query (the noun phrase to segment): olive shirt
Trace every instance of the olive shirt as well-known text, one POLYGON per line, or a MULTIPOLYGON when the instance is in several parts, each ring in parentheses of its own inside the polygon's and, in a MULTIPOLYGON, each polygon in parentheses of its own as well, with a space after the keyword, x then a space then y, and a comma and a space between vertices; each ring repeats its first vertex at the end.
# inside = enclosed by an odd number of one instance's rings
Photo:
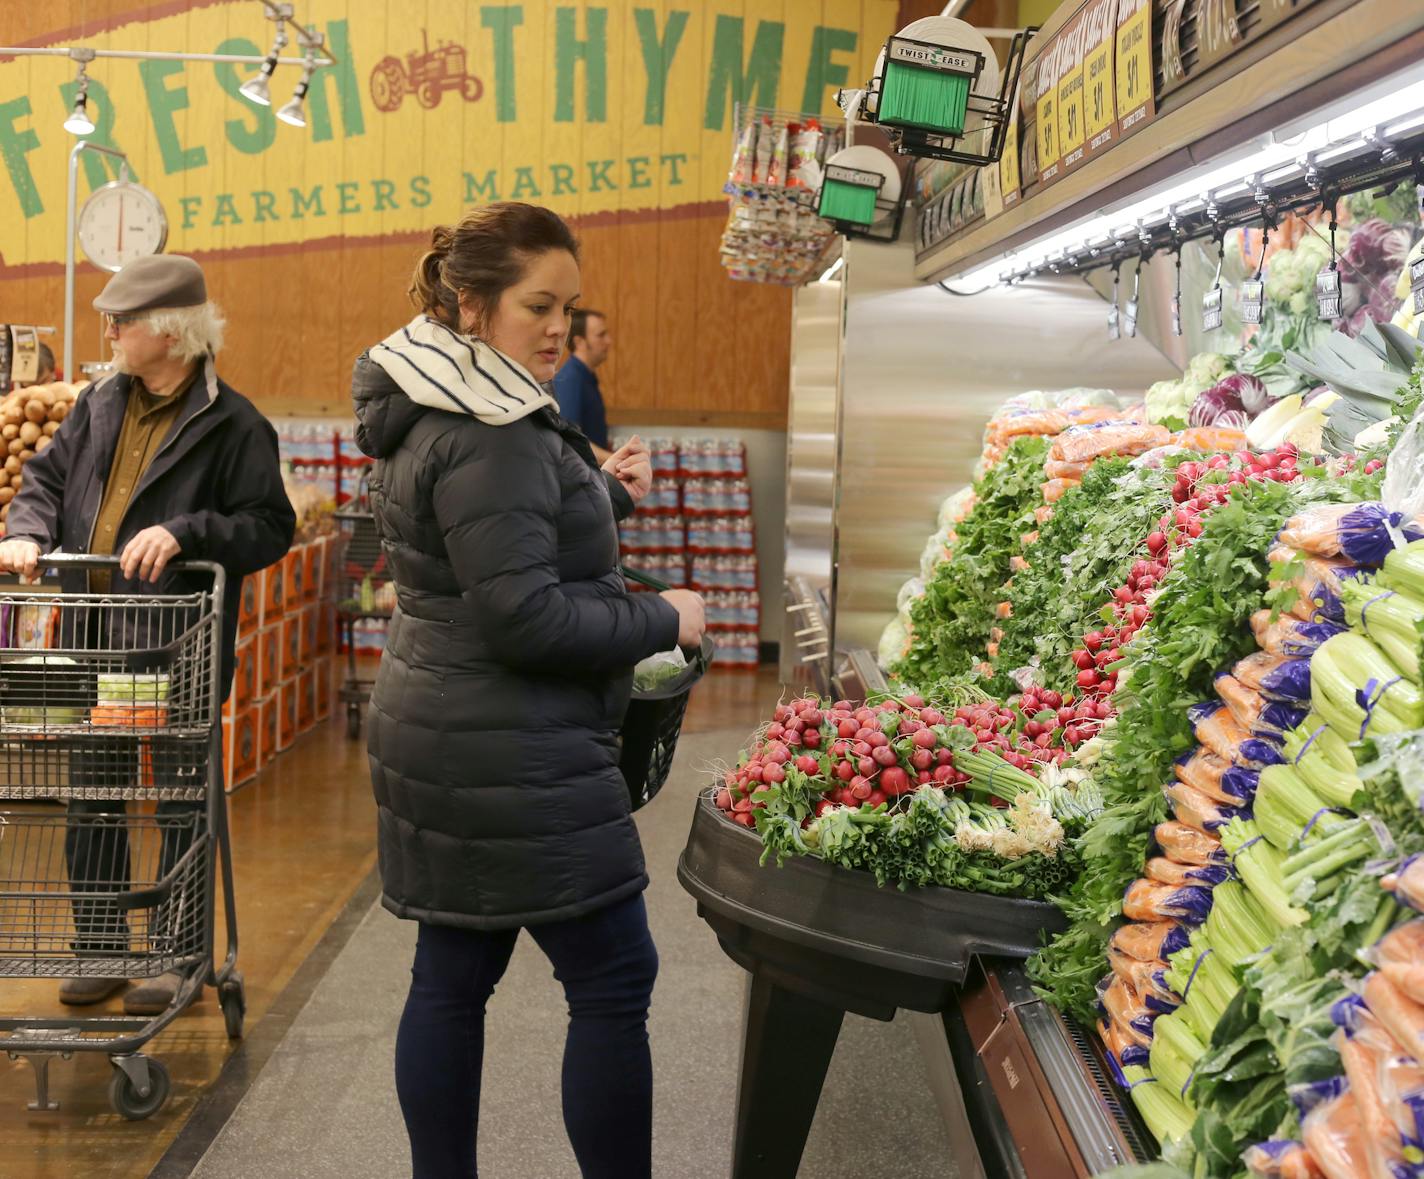
MULTIPOLYGON (((137 485, 178 419, 187 393, 199 376, 200 367, 195 365, 192 372, 171 395, 161 396, 151 393, 138 378, 134 378, 109 474, 106 480, 90 546, 94 555, 113 555, 119 530, 137 485)), ((111 571, 99 569, 90 575, 91 593, 108 593, 111 583, 111 571)))

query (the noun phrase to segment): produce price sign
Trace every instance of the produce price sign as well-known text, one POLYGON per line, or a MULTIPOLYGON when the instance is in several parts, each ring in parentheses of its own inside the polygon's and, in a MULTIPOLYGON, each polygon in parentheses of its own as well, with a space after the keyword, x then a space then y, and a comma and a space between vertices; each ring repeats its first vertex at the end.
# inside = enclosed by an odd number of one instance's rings
POLYGON ((1063 173, 1057 111, 1060 49, 1063 41, 1059 38, 1052 41, 1040 56, 1038 62, 1037 133, 1039 183, 1046 186, 1061 178, 1063 173))
POLYGON ((1087 141, 1086 150, 1089 157, 1110 147, 1119 137, 1118 130, 1116 92, 1114 82, 1114 38, 1117 20, 1118 0, 1093 0, 1084 11, 1084 96, 1087 141))
POLYGON ((1125 136, 1136 132, 1155 118, 1153 51, 1151 31, 1151 0, 1118 0, 1114 68, 1118 123, 1121 135, 1125 136))
POLYGON ((1084 51, 1085 13, 1081 12, 1068 23, 1058 38, 1059 70, 1058 99, 1059 137, 1063 172, 1073 170, 1087 158, 1085 148, 1087 137, 1084 95, 1084 51))

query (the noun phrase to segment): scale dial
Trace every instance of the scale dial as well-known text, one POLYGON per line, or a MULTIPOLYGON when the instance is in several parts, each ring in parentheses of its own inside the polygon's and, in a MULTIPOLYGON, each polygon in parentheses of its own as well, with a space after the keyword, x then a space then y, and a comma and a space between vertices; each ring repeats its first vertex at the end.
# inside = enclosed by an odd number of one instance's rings
POLYGON ((152 192, 131 181, 120 179, 100 187, 87 200, 78 217, 78 238, 86 256, 98 267, 113 272, 120 270, 125 264, 138 258, 161 253, 166 243, 168 227, 162 204, 152 192))

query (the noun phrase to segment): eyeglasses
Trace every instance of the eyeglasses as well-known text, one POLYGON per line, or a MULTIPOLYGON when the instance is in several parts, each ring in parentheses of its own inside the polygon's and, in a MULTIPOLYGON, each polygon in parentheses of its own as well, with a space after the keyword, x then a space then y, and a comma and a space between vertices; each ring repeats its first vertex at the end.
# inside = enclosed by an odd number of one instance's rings
POLYGON ((143 320, 148 317, 143 313, 131 314, 111 314, 105 313, 107 323, 116 328, 120 328, 143 320))

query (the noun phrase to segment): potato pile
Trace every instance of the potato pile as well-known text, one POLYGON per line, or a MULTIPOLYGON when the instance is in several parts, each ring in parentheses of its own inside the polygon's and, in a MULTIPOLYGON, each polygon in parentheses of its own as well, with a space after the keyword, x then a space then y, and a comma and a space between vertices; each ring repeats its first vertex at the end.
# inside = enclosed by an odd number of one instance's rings
POLYGON ((24 464, 50 445, 53 436, 70 410, 81 386, 56 382, 17 390, 0 398, 0 438, 3 442, 3 465, 0 469, 0 535, 3 535, 10 504, 22 483, 24 464))

